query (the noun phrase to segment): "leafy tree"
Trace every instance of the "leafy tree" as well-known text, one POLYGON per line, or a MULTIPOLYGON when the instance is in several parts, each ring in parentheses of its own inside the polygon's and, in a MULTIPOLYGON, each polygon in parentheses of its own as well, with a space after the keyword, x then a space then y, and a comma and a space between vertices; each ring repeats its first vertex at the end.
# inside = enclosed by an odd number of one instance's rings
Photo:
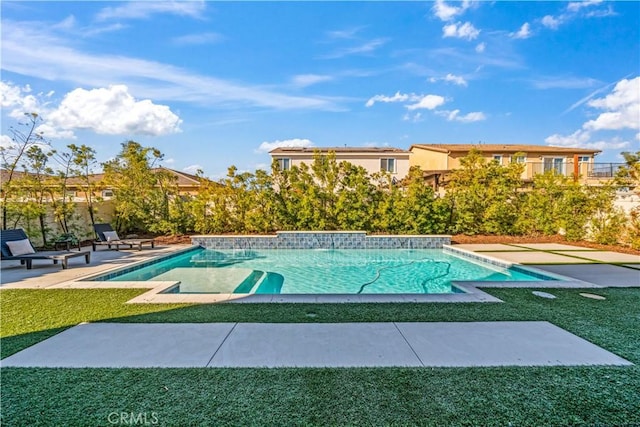
POLYGON ((519 190, 522 186, 521 176, 525 165, 514 163, 504 166, 493 160, 488 162, 476 149, 470 151, 468 155, 460 160, 461 168, 453 171, 451 175, 447 195, 453 208, 452 217, 452 228, 454 232, 473 234, 483 233, 488 234, 498 233, 503 234, 510 234, 514 232, 514 225, 517 220, 521 202, 519 190))
POLYGON ((115 226, 117 230, 125 232, 135 230, 143 230, 151 228, 160 221, 168 219, 169 185, 171 178, 162 171, 154 171, 155 164, 163 158, 160 151, 152 147, 143 147, 135 141, 129 141, 122 144, 122 149, 115 159, 103 163, 105 185, 113 190, 113 200, 115 215, 115 226))
POLYGON ((346 230, 360 230, 369 231, 373 230, 374 224, 373 217, 377 199, 377 191, 370 178, 367 172, 363 167, 354 165, 348 162, 341 162, 339 166, 341 170, 341 178, 340 190, 337 195, 335 203, 335 215, 337 223, 337 229, 346 230))

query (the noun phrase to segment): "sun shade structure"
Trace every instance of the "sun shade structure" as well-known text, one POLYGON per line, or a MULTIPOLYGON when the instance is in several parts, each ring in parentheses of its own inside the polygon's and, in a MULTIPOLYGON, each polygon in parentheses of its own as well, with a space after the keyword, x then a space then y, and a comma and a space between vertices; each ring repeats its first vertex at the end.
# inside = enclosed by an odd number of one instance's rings
POLYGON ((106 245, 110 250, 114 245, 116 250, 119 250, 120 246, 128 246, 131 250, 134 246, 141 250, 144 244, 149 244, 153 249, 155 244, 154 239, 120 239, 116 232, 109 223, 105 223, 101 224, 94 224, 93 226, 96 236, 96 240, 92 242, 93 250, 95 252, 98 245, 106 245))
POLYGON ((56 252, 36 252, 34 248, 23 229, 13 229, 9 230, 4 230, 0 231, 1 252, 2 260, 20 260, 22 264, 26 264, 26 269, 32 269, 33 260, 53 260, 54 265, 60 261, 63 269, 68 268, 68 260, 71 258, 84 256, 87 264, 90 263, 91 252, 68 252, 64 251, 56 252))

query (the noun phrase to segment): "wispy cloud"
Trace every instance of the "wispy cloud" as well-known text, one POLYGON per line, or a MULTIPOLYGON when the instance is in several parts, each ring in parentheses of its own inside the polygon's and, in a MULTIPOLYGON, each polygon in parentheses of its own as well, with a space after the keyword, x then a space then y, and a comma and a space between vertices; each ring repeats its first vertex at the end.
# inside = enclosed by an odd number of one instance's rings
POLYGON ((329 75, 307 74, 303 74, 301 75, 297 75, 292 78, 292 84, 297 87, 306 87, 320 83, 330 81, 334 79, 334 77, 329 75))
POLYGON ((325 34, 331 39, 351 39, 355 38, 356 34, 361 31, 365 27, 359 26, 351 28, 346 29, 329 31, 325 34))
POLYGON ((206 33, 189 34, 177 37, 172 39, 172 43, 176 45, 193 45, 214 44, 224 40, 223 36, 217 33, 211 32, 204 32, 206 33))
POLYGON ((455 121, 463 123, 469 123, 486 120, 486 115, 482 112, 472 112, 462 115, 461 116, 459 108, 454 110, 450 111, 443 110, 438 112, 439 115, 446 117, 447 121, 455 121))
POLYGON ((592 87, 599 83, 597 79, 589 78, 556 77, 555 77, 545 77, 531 80, 529 81, 536 89, 579 89, 592 87))
POLYGON ((356 46, 347 47, 338 49, 330 53, 322 55, 318 58, 322 59, 335 59, 353 55, 364 55, 372 53, 385 44, 390 40, 386 38, 377 38, 372 40, 364 42, 356 46))
POLYGON ((200 18, 206 7, 206 2, 201 0, 195 1, 178 1, 173 0, 169 1, 132 1, 116 7, 107 7, 101 10, 96 16, 96 20, 121 19, 145 19, 156 14, 169 14, 196 18, 200 18))
POLYGON ((210 106, 225 105, 230 107, 244 105, 281 109, 307 109, 338 110, 342 109, 334 101, 321 97, 309 97, 293 96, 274 91, 217 78, 196 74, 169 64, 124 56, 95 54, 83 52, 72 47, 69 42, 47 32, 46 27, 37 23, 22 22, 18 23, 4 20, 3 25, 3 70, 47 80, 67 81, 79 86, 92 87, 106 87, 116 82, 125 83, 136 97, 197 103, 210 106))

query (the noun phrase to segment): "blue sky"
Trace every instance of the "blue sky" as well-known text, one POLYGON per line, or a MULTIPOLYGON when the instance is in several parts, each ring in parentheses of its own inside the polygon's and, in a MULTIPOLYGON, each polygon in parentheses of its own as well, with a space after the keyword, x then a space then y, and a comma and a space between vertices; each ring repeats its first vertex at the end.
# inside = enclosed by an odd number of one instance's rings
POLYGON ((159 149, 165 154, 164 166, 191 172, 201 168, 207 177, 220 178, 232 164, 245 171, 269 167, 268 150, 280 146, 389 146, 407 149, 413 143, 507 143, 591 147, 604 150, 597 161, 617 162, 621 151, 640 151, 640 2, 585 1, 581 2, 440 2, 197 2, 94 2, 4 2, 0 3, 2 15, 1 45, 2 145, 10 144, 8 129, 24 111, 37 111, 44 120, 41 129, 59 151, 70 143, 94 146, 100 162, 116 156, 122 142, 131 139, 159 149))

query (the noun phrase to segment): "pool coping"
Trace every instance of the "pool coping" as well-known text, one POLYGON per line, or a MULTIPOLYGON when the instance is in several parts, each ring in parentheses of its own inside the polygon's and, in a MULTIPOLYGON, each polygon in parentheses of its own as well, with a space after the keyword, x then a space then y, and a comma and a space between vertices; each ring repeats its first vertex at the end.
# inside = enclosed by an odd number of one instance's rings
POLYGON ((501 300, 485 292, 480 288, 602 288, 602 286, 523 265, 502 260, 483 253, 479 253, 443 244, 443 252, 503 268, 515 268, 530 274, 539 275, 556 279, 552 281, 524 281, 516 282, 498 281, 494 282, 484 281, 452 281, 453 285, 460 289, 463 293, 439 294, 221 294, 192 294, 162 293, 181 283, 177 281, 129 281, 115 282, 90 280, 95 278, 118 273, 146 265, 151 265, 167 258, 178 256, 186 252, 197 250, 200 246, 195 245, 169 253, 97 274, 87 275, 76 280, 51 287, 68 289, 89 288, 118 288, 147 289, 147 291, 126 302, 130 304, 177 304, 236 303, 425 303, 433 302, 442 303, 501 302, 501 300))

